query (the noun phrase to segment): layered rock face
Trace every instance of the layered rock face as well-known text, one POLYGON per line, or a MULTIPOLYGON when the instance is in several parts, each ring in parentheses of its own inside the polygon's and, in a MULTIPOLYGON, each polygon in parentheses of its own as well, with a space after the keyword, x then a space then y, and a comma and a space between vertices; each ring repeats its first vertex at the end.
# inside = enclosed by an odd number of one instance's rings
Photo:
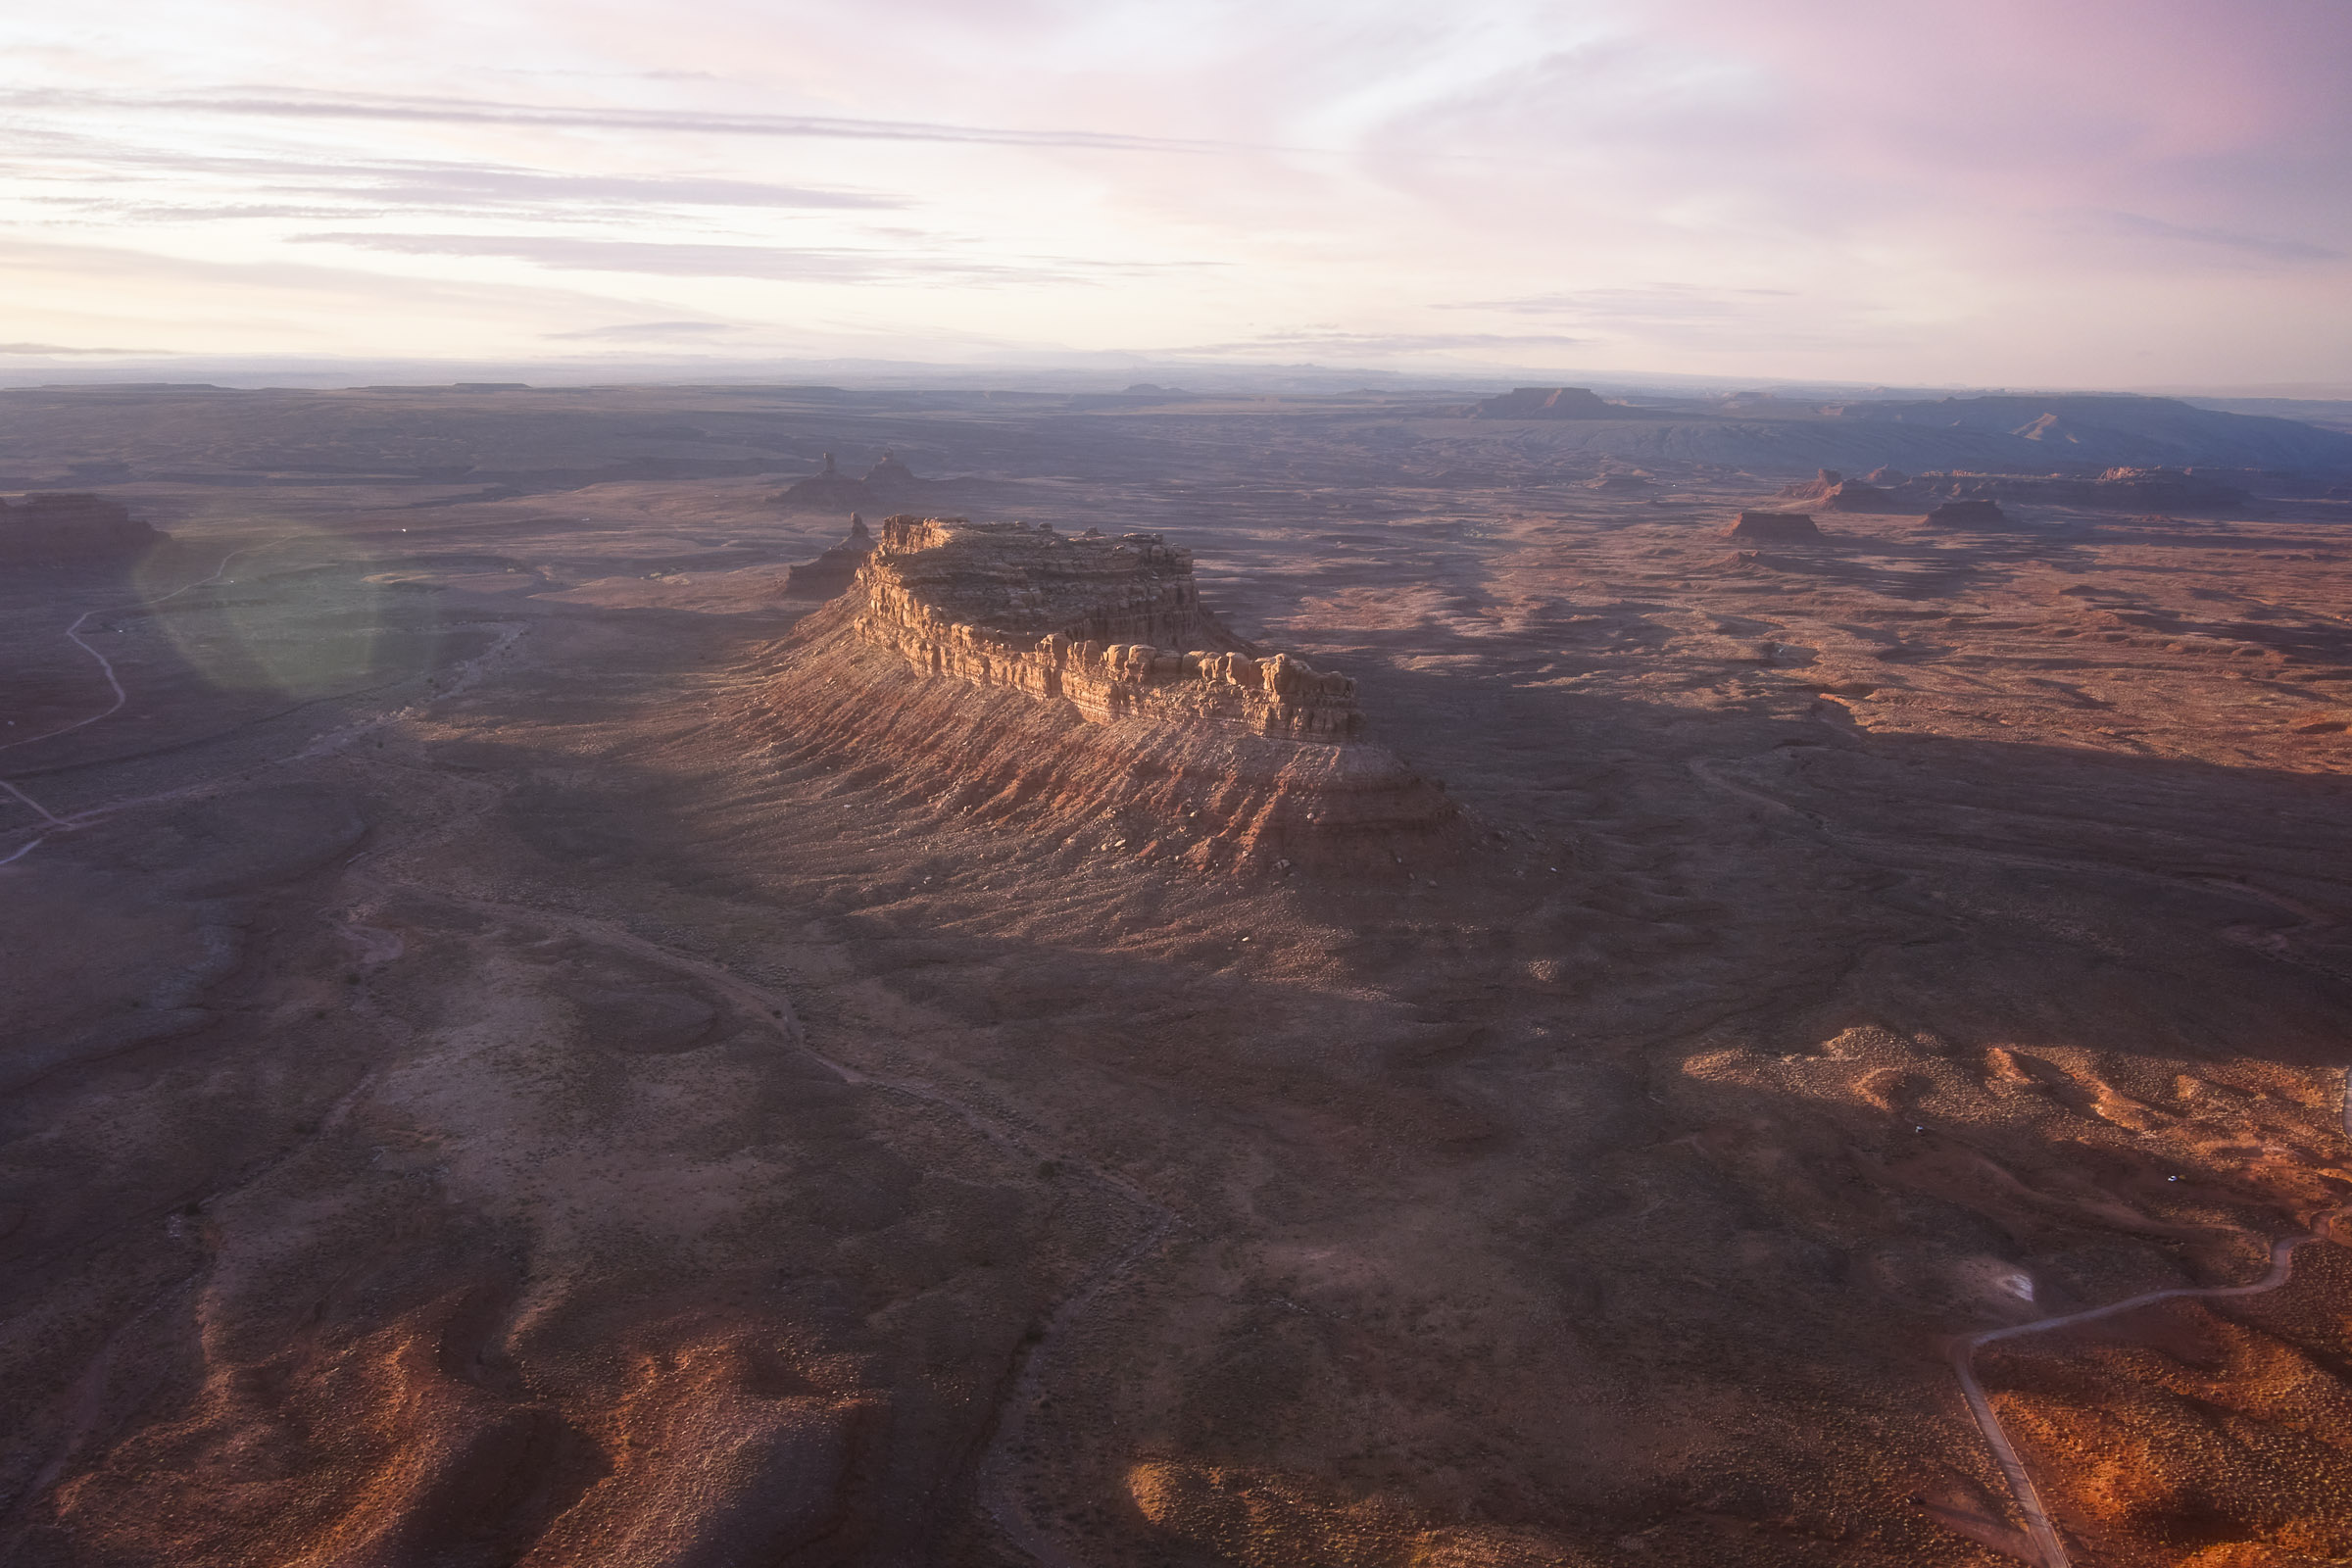
POLYGON ((0 564, 58 564, 118 559, 144 551, 165 537, 145 522, 134 518, 123 506, 89 493, 33 493, 14 506, 0 499, 0 564))
POLYGON ((863 573, 866 607, 856 625, 866 640, 894 649, 922 672, 1068 700, 1097 722, 1135 713, 1168 721, 1226 723, 1261 735, 1333 740, 1347 738, 1360 726, 1353 681, 1278 653, 1261 661, 1200 606, 1190 556, 1151 535, 1073 539, 1026 526, 895 516, 885 522, 882 546, 863 573))
POLYGON ((932 801, 947 791, 966 813, 1048 830, 1083 823, 1110 836, 1095 847, 1216 867, 1389 866, 1453 853, 1466 835, 1443 789, 1362 740, 1354 681, 1284 654, 1260 654, 1200 605, 1190 555, 1152 535, 1070 537, 1021 524, 900 516, 888 519, 851 593, 802 622, 763 703, 766 715, 805 745, 887 765, 891 782, 932 801))

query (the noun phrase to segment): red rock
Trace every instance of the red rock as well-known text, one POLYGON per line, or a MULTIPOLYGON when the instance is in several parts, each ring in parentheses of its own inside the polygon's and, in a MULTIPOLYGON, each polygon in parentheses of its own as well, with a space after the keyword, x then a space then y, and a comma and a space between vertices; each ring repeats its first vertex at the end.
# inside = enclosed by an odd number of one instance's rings
POLYGON ((1200 604, 1189 554, 1151 534, 1062 536, 1046 527, 903 515, 890 518, 848 594, 801 623, 764 706, 805 747, 883 765, 924 795, 952 791, 977 815, 1057 835, 1097 836, 1105 817, 1124 823, 1111 842, 1131 856, 1178 858, 1202 867, 1387 867, 1453 856, 1466 832, 1444 789, 1363 740, 1353 680, 1247 643, 1200 604))

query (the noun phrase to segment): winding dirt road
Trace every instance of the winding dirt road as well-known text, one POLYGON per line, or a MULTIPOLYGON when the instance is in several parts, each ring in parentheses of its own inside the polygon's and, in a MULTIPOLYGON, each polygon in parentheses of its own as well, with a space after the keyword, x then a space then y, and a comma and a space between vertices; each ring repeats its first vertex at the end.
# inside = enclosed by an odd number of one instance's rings
MULTIPOLYGON (((2171 1299, 2248 1297, 2276 1290, 2290 1282, 2295 1250, 2305 1243, 2328 1239, 2326 1223, 2352 1216, 2352 1206, 2332 1210, 2322 1216, 2322 1228, 2273 1242, 2269 1267, 2259 1280, 2239 1286, 2172 1288, 2145 1293, 2107 1305, 1971 1335, 1954 1346, 1952 1360, 1964 1396, 2016 1498, 2044 1568, 2072 1568, 2072 1561, 2046 1513, 2032 1478, 1973 1371, 1974 1352, 1984 1345, 2092 1322, 2171 1299)), ((2352 1140, 2352 1070, 2347 1068, 2342 1114, 2346 1137, 2352 1140)))

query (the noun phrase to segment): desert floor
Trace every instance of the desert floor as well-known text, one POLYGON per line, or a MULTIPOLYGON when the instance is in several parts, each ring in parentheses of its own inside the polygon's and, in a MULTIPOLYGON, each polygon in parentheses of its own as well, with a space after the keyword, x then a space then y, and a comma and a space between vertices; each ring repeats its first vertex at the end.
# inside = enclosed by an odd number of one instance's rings
MULTIPOLYGON (((612 427, 705 431, 707 404, 777 437, 731 471, 586 476, 606 428, 559 397, 494 427, 529 464, 443 453, 452 423, 272 409, 269 430, 131 416, 55 461, 125 460, 143 476, 101 484, 173 536, 139 563, 17 570, 0 582, 0 1561, 30 1565, 914 1564, 2002 1564, 2035 1549, 1953 1368, 1967 1336, 2169 1288, 2244 1285, 2352 1195, 2342 1098, 2352 1048, 2352 504, 2278 501, 2195 519, 2020 509, 2011 534, 1939 534, 1911 517, 1824 515, 1821 545, 1746 550, 1719 530, 1794 474, 1653 461, 1646 493, 1595 492, 1596 465, 1531 432, 1313 401, 1050 411, 612 393, 612 427), (1243 632, 1357 677, 1374 738, 1445 783, 1478 829, 1472 852, 1361 876, 1201 876, 1140 863, 1104 829, 1041 840, 804 754, 764 690, 803 603, 777 596, 783 568, 839 539, 847 516, 785 513, 771 498, 824 447, 860 468, 889 445, 943 482, 906 509, 1160 532, 1197 552, 1207 599, 1243 632), (298 425, 330 463, 270 448, 298 425)), ((1974 1368, 2078 1563, 2281 1565, 2352 1557, 2352 1254, 2318 1239, 2276 1291, 2177 1300, 1979 1349, 1974 1368)))

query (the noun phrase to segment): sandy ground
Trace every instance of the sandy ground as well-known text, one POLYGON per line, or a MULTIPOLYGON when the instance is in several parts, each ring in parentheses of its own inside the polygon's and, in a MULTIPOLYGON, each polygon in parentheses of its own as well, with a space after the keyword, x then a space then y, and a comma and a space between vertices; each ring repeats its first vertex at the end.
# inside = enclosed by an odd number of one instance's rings
MULTIPOLYGON (((1655 466, 1654 494, 1602 495, 1529 431, 1275 407, 1187 416, 850 414, 781 422, 780 450, 898 446, 982 514, 1167 531, 1236 626, 1358 677, 1374 738, 1444 780, 1480 829, 1467 858, 1355 876, 1203 877, 1145 866, 1084 835, 1041 844, 894 788, 888 766, 814 766, 761 696, 801 606, 774 590, 847 521, 779 512, 770 474, 632 477, 494 498, 467 484, 274 473, 266 487, 144 478, 109 487, 173 532, 147 562, 15 575, 0 592, 0 950, 12 981, 0 1005, 0 1560, 29 1564, 1993 1564, 2032 1550, 1950 1368, 1958 1337, 2171 1286, 2237 1283, 2352 1190, 2339 1115, 2352 981, 2352 562, 2344 505, 2284 501, 2194 520, 2021 510, 2014 534, 1937 534, 1905 517, 1825 517, 1822 546, 1736 549, 1717 530, 1792 474, 1655 466)), ((2257 1564, 2352 1555, 2348 1265, 2315 1243, 2280 1292, 2167 1305, 1984 1350, 1977 1369, 2079 1562, 2257 1564)))

